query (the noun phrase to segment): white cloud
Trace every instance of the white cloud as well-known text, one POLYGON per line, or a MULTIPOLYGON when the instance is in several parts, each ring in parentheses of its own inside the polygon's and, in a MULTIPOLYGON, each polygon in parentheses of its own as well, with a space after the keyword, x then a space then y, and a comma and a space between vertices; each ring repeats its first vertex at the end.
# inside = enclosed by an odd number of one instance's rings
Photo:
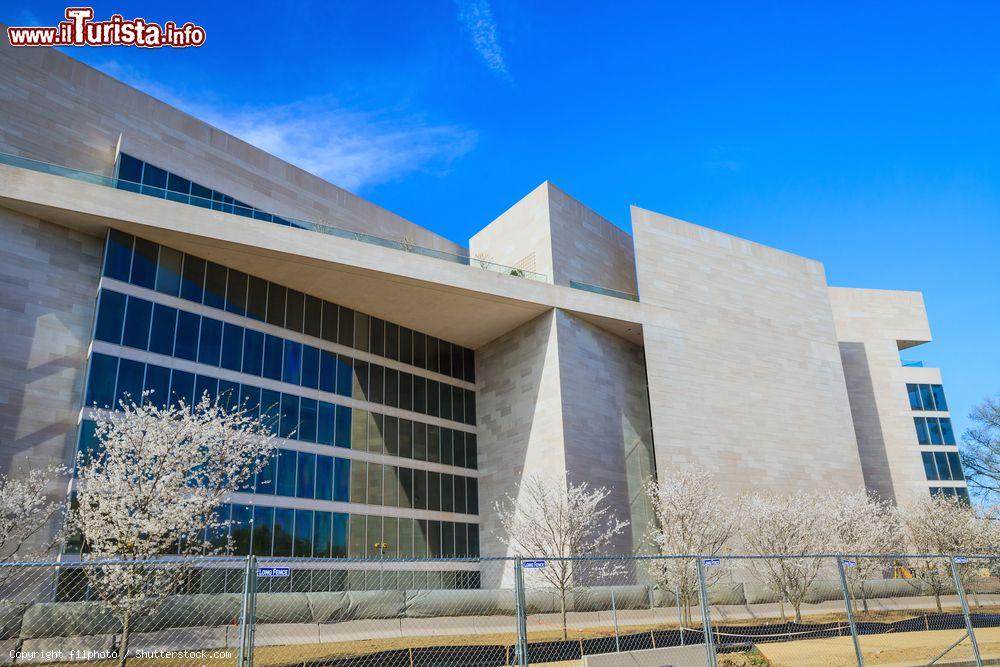
POLYGON ((414 172, 439 172, 473 149, 477 141, 477 132, 464 126, 431 123, 418 114, 385 109, 350 109, 331 97, 309 99, 282 105, 237 107, 209 104, 202 101, 192 103, 114 61, 101 65, 102 70, 255 146, 346 189, 357 190, 397 179, 414 172))
POLYGON ((505 79, 511 78, 504 59, 503 51, 499 43, 497 26, 489 2, 485 0, 455 0, 458 10, 458 19, 470 36, 475 48, 490 69, 505 79))

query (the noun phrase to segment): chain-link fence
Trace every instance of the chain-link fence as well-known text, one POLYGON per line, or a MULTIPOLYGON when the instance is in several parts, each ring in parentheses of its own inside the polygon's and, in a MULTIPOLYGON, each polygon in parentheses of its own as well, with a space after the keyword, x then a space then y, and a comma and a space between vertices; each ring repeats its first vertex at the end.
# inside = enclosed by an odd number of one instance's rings
POLYGON ((0 564, 0 638, 3 663, 57 664, 88 663, 111 667, 126 664, 350 667, 418 667, 445 666, 670 664, 680 667, 711 665, 1000 665, 1000 556, 783 556, 406 559, 295 559, 219 558, 15 564, 0 564))

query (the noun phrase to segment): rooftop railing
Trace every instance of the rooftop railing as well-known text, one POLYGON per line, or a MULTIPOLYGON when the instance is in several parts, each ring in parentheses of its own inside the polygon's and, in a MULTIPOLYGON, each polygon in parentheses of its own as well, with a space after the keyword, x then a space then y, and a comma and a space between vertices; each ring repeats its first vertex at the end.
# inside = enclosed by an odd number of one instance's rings
POLYGON ((4 164, 112 188, 119 189, 261 221, 300 229, 401 251, 502 274, 543 282, 549 282, 547 275, 523 269, 502 265, 485 258, 476 258, 421 246, 406 238, 395 240, 364 233, 298 219, 268 214, 254 208, 222 203, 215 200, 84 171, 0 152, 0 164, 4 164))
POLYGON ((626 292, 581 282, 570 280, 568 285, 572 288, 612 297, 622 299, 638 302, 639 298, 638 295, 626 292))
POLYGON ((904 367, 923 367, 925 363, 921 360, 901 360, 901 365, 904 367))

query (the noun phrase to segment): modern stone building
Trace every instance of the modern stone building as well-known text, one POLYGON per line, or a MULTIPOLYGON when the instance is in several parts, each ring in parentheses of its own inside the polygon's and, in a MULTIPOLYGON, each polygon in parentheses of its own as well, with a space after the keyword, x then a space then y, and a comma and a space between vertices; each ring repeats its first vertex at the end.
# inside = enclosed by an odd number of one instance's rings
MULTIPOLYGON (((239 553, 334 557, 370 555, 374 543, 388 543, 388 556, 504 554, 491 507, 527 474, 562 476, 611 488, 615 506, 634 528, 616 547, 623 552, 639 549, 648 516, 640 488, 645 479, 695 465, 713 472, 727 492, 869 488, 897 502, 932 492, 968 497, 938 370, 900 361, 900 351, 932 339, 920 293, 828 287, 822 263, 634 207, 631 236, 546 181, 475 235, 465 248, 295 167, 58 52, 0 47, 0 321, 5 334, 0 356, 0 468, 11 471, 70 459, 92 440, 92 410, 151 388, 157 401, 208 393, 248 402, 273 416, 281 450, 264 475, 227 505, 239 553)), ((477 586, 476 566, 458 563, 388 567, 400 586, 477 586)))

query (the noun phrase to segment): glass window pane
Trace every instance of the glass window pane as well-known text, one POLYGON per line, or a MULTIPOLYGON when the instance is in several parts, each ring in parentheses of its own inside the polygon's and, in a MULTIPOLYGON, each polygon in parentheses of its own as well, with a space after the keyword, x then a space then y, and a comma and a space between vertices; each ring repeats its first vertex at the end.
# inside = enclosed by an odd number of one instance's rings
POLYGON ((143 162, 127 154, 119 153, 118 178, 134 183, 141 183, 141 179, 143 162))
POLYGON ((241 316, 246 314, 248 279, 247 274, 230 269, 228 273, 228 278, 226 292, 226 310, 241 316))
POLYGON ((286 288, 274 283, 268 283, 268 295, 267 322, 280 327, 284 327, 285 322, 286 288))
POLYGON ((353 460, 351 467, 350 498, 350 502, 359 503, 365 503, 367 500, 367 465, 365 461, 353 460))
POLYGON ((405 327, 400 327, 399 334, 399 359, 402 363, 409 364, 413 364, 413 331, 405 327))
POLYGON ((136 237, 131 272, 130 282, 138 286, 151 289, 155 286, 157 266, 157 259, 159 248, 158 244, 136 237))
MULTIPOLYGON (((331 536, 332 514, 328 512, 316 511, 314 517, 314 527, 312 540, 313 544, 313 557, 322 558, 327 558, 331 556, 331 536)), ((298 518, 296 524, 298 527, 298 518)))
POLYGON ((935 463, 937 467, 938 477, 943 480, 948 480, 953 479, 949 470, 948 458, 945 452, 934 452, 935 463))
POLYGON ((944 394, 942 385, 932 385, 931 387, 934 400, 935 409, 939 411, 947 411, 948 409, 944 394))
POLYGON ((476 436, 476 434, 466 434, 466 467, 473 469, 478 469, 476 436))
POLYGON ((473 350, 469 349, 463 349, 464 359, 464 379, 469 382, 474 383, 475 381, 475 356, 473 350))
POLYGON ((383 505, 390 507, 394 507, 398 506, 398 470, 396 466, 389 465, 385 465, 383 472, 383 505))
POLYGON ((227 272, 227 268, 218 264, 211 262, 207 262, 206 271, 206 279, 204 297, 204 304, 214 308, 221 309, 225 307, 227 272))
POLYGON ((117 374, 118 358, 98 353, 94 353, 91 358, 88 382, 86 405, 102 408, 110 408, 114 402, 117 374))
POLYGON ((261 556, 270 556, 272 552, 272 539, 274 519, 274 508, 268 507, 255 506, 253 510, 253 554, 261 556))
POLYGON ((319 401, 318 406, 316 443, 333 446, 335 435, 335 406, 329 402, 319 401))
POLYGON ((351 473, 351 460, 338 457, 334 459, 334 495, 333 500, 339 502, 349 502, 350 497, 351 473))
POLYGON ((333 466, 334 458, 326 456, 316 456, 316 471, 315 498, 321 500, 332 500, 334 492, 334 473, 333 466))
POLYGON ((413 482, 412 469, 408 468, 399 467, 396 472, 397 478, 397 487, 396 498, 398 506, 404 508, 412 508, 413 482))
POLYGON ((278 454, 279 450, 274 450, 264 466, 257 475, 255 493, 272 495, 275 493, 276 487, 275 483, 277 467, 278 454))
POLYGON ((319 380, 319 349, 305 344, 302 348, 302 367, 301 382, 302 386, 315 389, 318 388, 319 380))
POLYGON ((178 311, 176 338, 174 350, 174 356, 196 362, 197 356, 200 321, 200 316, 184 311, 178 311))
POLYGON ((242 365, 242 372, 252 375, 258 376, 262 375, 263 354, 265 334, 251 329, 245 329, 244 332, 242 365))
POLYGON ((384 403, 391 407, 399 407, 399 372, 395 369, 385 368, 384 391, 384 403))
POLYGON ((226 410, 231 412, 239 408, 239 384, 235 382, 224 380, 219 380, 218 394, 220 405, 226 410))
POLYGON ((451 343, 443 340, 439 340, 438 345, 438 356, 439 372, 444 375, 452 375, 451 362, 451 343))
POLYGON ((917 384, 907 383, 907 389, 911 410, 922 410, 919 388, 917 384))
POLYGON ((160 246, 155 287, 156 291, 172 296, 178 296, 180 287, 183 258, 183 252, 160 246))
POLYGON ((348 525, 349 515, 342 513, 333 513, 332 538, 332 557, 347 557, 348 553, 348 525))
POLYGON ((351 513, 349 523, 349 556, 353 558, 365 557, 367 555, 367 542, 365 537, 366 527, 366 516, 351 513))
POLYGON ((400 419, 398 428, 399 432, 399 439, 398 456, 409 459, 413 457, 413 446, 412 442, 413 426, 411 420, 405 419, 400 419))
POLYGON ((354 319, 354 310, 342 307, 338 307, 338 316, 340 324, 338 331, 337 342, 342 345, 352 347, 353 343, 354 319))
POLYGON ((459 431, 453 431, 452 436, 453 465, 460 467, 466 467, 466 458, 465 460, 466 449, 464 440, 466 433, 459 431))
POLYGON ((439 339, 428 335, 427 340, 427 369, 434 372, 439 372, 439 362, 438 353, 439 339))
POLYGON ((281 399, 280 422, 278 436, 284 438, 297 438, 297 433, 299 425, 299 397, 294 395, 282 393, 281 399))
POLYGON ((300 418, 297 439, 307 442, 316 442, 317 430, 317 421, 318 413, 316 400, 303 397, 300 400, 300 418))
POLYGON ((322 350, 319 354, 319 389, 325 392, 334 393, 336 390, 336 379, 338 363, 335 354, 326 350, 322 350))
POLYGON ((322 313, 322 328, 321 335, 323 339, 332 342, 337 342, 338 316, 338 306, 329 302, 323 302, 322 313))
POLYGON ((956 442, 950 418, 940 418, 939 423, 942 433, 942 440, 945 445, 955 445, 956 442))
POLYGON ((119 362, 115 402, 116 406, 123 401, 127 403, 133 402, 141 404, 141 395, 143 386, 145 366, 143 363, 122 358, 119 362))
POLYGON ((466 478, 466 497, 467 513, 472 514, 479 514, 478 497, 478 482, 476 478, 468 477, 470 478, 466 478))
POLYGON ((295 534, 293 549, 293 555, 296 557, 312 557, 313 517, 313 511, 309 510, 295 510, 295 534))
POLYGON ((286 508, 275 508, 274 515, 274 523, 273 556, 289 556, 293 555, 293 531, 295 510, 286 508))
POLYGON ((316 455, 311 453, 303 452, 298 452, 298 464, 297 475, 296 496, 300 498, 315 498, 316 467, 316 455))
POLYGON ((294 497, 296 489, 296 466, 297 452, 290 450, 278 449, 277 466, 276 489, 277 495, 294 497))
POLYGON ((174 369, 172 372, 171 381, 170 400, 172 405, 180 406, 182 402, 188 406, 192 406, 194 398, 194 388, 195 376, 194 374, 174 369))
POLYGON ((427 461, 435 463, 440 463, 440 430, 438 426, 432 425, 427 425, 427 461))
POLYGON ((115 344, 121 344, 125 316, 126 302, 126 295, 108 290, 102 290, 99 295, 98 306, 95 328, 95 339, 115 344))
POLYGON ((208 317, 202 317, 198 359, 199 363, 214 366, 218 366, 220 361, 221 347, 222 343, 222 322, 208 317))
POLYGON ((129 281, 132 258, 132 250, 134 242, 134 237, 119 231, 112 229, 108 231, 108 237, 105 247, 104 276, 125 282, 129 281))
POLYGON ((427 461, 427 425, 421 422, 413 422, 413 458, 417 460, 427 461))
POLYGON ((369 321, 369 316, 363 313, 354 312, 354 347, 360 350, 367 351, 370 342, 369 321))
POLYGON ((367 442, 367 451, 375 453, 384 453, 384 441, 383 437, 384 423, 384 416, 381 414, 368 412, 367 442))
POLYGON ((919 387, 922 402, 925 410, 934 410, 933 396, 931 390, 930 385, 922 384, 919 387))
POLYGON ((959 454, 956 452, 948 452, 946 453, 953 480, 964 480, 964 474, 963 472, 959 454))
POLYGON ((200 303, 203 299, 205 272, 205 260, 186 254, 184 260, 180 294, 181 298, 200 303))
POLYGON ((215 400, 217 396, 218 384, 218 379, 202 375, 197 375, 195 384, 194 403, 197 404, 201 402, 206 395, 211 402, 215 400))
POLYGON ((352 409, 345 406, 336 406, 334 444, 338 447, 347 448, 351 448, 352 428, 352 409))
POLYGON ((291 330, 302 333, 303 328, 304 309, 305 301, 305 295, 301 292, 290 289, 287 291, 286 304, 286 318, 285 327, 291 330))
POLYGON ((467 513, 466 496, 467 485, 466 484, 466 477, 460 476, 449 476, 453 482, 454 511, 458 513, 467 513))
POLYGON ((440 474, 432 471, 427 471, 427 509, 435 511, 441 510, 441 489, 440 474))
POLYGON ((148 364, 146 370, 144 391, 152 393, 147 398, 148 402, 161 408, 165 408, 169 400, 170 369, 152 364, 148 364))
POLYGON ((381 505, 383 500, 382 487, 382 478, 383 468, 382 464, 368 462, 368 475, 367 500, 368 504, 377 505, 381 505))
POLYGON ((455 488, 453 475, 442 473, 440 476, 440 511, 453 512, 457 511, 454 502, 455 488))
POLYGON ((301 383, 302 351, 302 344, 294 341, 284 340, 284 358, 282 380, 285 382, 297 385, 301 383))
POLYGON ((418 509, 427 509, 427 472, 422 470, 413 470, 413 484, 412 499, 413 508, 418 509))
POLYGON ((342 355, 338 355, 337 360, 337 373, 336 390, 338 395, 349 397, 353 395, 353 380, 354 376, 353 359, 342 355))
POLYGON ((414 522, 414 538, 413 542, 414 556, 420 558, 429 556, 427 533, 428 532, 427 521, 421 519, 414 522))
POLYGON ((279 392, 263 389, 261 392, 261 417, 267 427, 276 435, 279 430, 281 396, 279 392))
POLYGON ((247 316, 258 321, 264 321, 266 316, 267 304, 267 287, 268 283, 264 280, 250 275, 248 282, 247 316))
POLYGON ((169 356, 173 356, 173 350, 176 326, 177 310, 173 308, 159 304, 153 304, 152 319, 149 346, 149 351, 169 356))
POLYGON ((424 377, 418 376, 413 376, 413 401, 412 410, 421 414, 427 414, 427 381, 424 377))
POLYGON ((385 453, 392 456, 398 456, 399 452, 399 421, 396 417, 385 415, 384 420, 383 441, 385 453))
POLYGON ((317 338, 321 338, 322 318, 322 300, 312 296, 305 296, 305 305, 303 329, 306 334, 317 338))
POLYGON ((440 463, 447 465, 454 465, 453 446, 453 442, 452 429, 445 428, 441 428, 439 432, 440 434, 440 463))
POLYGON ((399 360, 400 328, 396 323, 385 322, 385 349, 384 356, 392 360, 399 360))
POLYGON ((401 409, 409 411, 413 409, 413 376, 409 373, 399 372, 399 406, 401 409))
POLYGON ((243 327, 242 327, 225 322, 222 337, 221 364, 223 368, 239 372, 241 367, 243 352, 243 327))
POLYGON ((442 416, 440 405, 440 392, 439 388, 440 384, 436 381, 428 379, 426 382, 427 388, 427 409, 426 414, 437 417, 442 416))
POLYGON ((425 334, 418 332, 413 332, 413 354, 413 364, 419 368, 427 368, 427 361, 426 352, 427 338, 425 334))
POLYGON ((914 420, 918 443, 922 445, 930 444, 930 440, 928 434, 925 419, 921 417, 915 417, 914 420))
POLYGON ((239 504, 232 505, 231 516, 230 534, 233 542, 233 549, 232 553, 235 555, 246 555, 250 553, 251 537, 251 521, 253 509, 251 506, 239 504))
POLYGON ((281 380, 283 361, 283 343, 282 339, 270 334, 266 334, 264 346, 263 363, 263 376, 270 379, 281 380))
POLYGON ((930 441, 932 445, 939 445, 943 444, 942 435, 938 420, 937 418, 927 418, 926 420, 928 429, 930 433, 930 441))
MULTIPOLYGON (((163 192, 159 191, 166 189, 167 171, 146 162, 143 171, 143 185, 150 186, 149 193, 154 195, 163 196, 163 192)), ((147 193, 147 189, 143 187, 143 193, 147 193)))
POLYGON ((352 364, 353 374, 353 381, 351 387, 351 393, 347 395, 360 400, 369 400, 368 363, 360 360, 354 360, 352 364))

